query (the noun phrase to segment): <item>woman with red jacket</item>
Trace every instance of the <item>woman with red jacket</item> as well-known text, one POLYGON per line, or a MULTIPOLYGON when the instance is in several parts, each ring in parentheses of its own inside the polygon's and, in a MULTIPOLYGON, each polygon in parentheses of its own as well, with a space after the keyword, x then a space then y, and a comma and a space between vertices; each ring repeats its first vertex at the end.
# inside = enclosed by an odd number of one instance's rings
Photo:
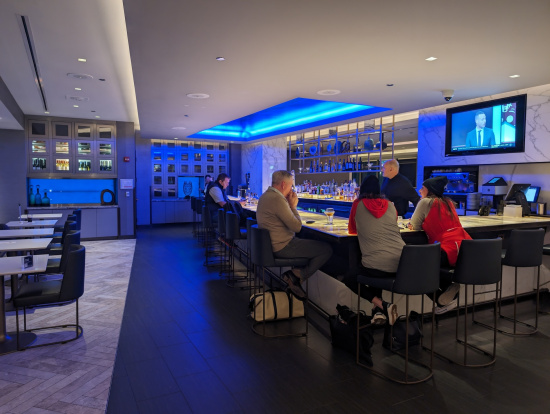
MULTIPOLYGON (((421 199, 416 208, 409 224, 409 229, 424 230, 430 243, 441 242, 441 266, 446 267, 455 267, 462 240, 471 239, 470 235, 463 229, 457 214, 452 200, 442 196, 448 179, 442 176, 425 180, 420 191, 421 199)), ((440 279, 440 288, 436 294, 437 305, 435 312, 441 314, 456 307, 459 285, 447 280, 440 279)))
MULTIPOLYGON (((397 213, 394 204, 383 198, 380 192, 379 180, 374 176, 368 176, 361 185, 359 198, 352 205, 347 231, 351 234, 357 234, 362 256, 360 274, 372 277, 395 277, 404 243, 397 222, 397 213)), ((382 290, 370 287, 361 287, 361 296, 374 304, 372 324, 382 324, 387 320, 391 326, 398 316, 396 305, 381 300, 382 290)), ((347 276, 344 282, 351 290, 357 293, 357 275, 347 276)))

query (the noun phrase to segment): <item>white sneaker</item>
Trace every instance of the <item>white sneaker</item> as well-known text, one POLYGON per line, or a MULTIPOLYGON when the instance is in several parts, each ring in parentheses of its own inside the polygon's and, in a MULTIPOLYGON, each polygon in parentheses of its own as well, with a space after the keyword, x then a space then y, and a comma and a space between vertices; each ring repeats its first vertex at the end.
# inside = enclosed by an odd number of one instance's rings
POLYGON ((457 307, 457 299, 454 299, 446 305, 444 306, 439 306, 435 307, 434 313, 440 315, 445 313, 457 307))
POLYGON ((442 293, 439 297, 437 301, 439 305, 444 306, 450 304, 456 297, 460 290, 460 284, 456 283, 453 283, 447 288, 445 292, 442 293))
POLYGON ((374 325, 383 325, 385 324, 387 319, 385 315, 381 312, 375 312, 372 317, 371 324, 374 325))

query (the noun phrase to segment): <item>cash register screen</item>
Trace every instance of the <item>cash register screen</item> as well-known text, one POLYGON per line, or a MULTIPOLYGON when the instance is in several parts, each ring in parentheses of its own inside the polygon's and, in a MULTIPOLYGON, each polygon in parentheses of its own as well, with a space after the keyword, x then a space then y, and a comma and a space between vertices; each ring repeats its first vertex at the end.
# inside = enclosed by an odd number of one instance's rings
POLYGON ((538 199, 539 194, 541 187, 533 186, 528 187, 524 192, 525 192, 527 202, 532 203, 536 203, 538 199))

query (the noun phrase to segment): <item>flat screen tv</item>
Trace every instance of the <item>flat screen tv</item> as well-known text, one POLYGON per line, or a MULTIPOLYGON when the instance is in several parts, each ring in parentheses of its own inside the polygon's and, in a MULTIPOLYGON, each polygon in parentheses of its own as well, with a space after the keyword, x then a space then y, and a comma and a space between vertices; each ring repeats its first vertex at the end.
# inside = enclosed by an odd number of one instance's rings
POLYGON ((177 185, 178 183, 178 188, 177 197, 180 198, 199 197, 203 195, 202 192, 204 189, 204 176, 178 176, 177 185))
POLYGON ((525 143, 526 106, 527 96, 522 95, 515 96, 447 109, 446 114, 446 127, 445 156, 457 156, 524 152, 525 143))

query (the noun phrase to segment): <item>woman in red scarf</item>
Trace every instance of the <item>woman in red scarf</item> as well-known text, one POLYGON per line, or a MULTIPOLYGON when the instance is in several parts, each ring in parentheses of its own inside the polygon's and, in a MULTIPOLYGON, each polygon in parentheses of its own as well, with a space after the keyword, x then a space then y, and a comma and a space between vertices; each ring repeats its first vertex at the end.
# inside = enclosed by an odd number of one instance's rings
MULTIPOLYGON (((464 230, 458 217, 452 200, 442 196, 448 179, 442 176, 425 180, 420 191, 421 199, 416 208, 409 225, 409 229, 424 230, 430 243, 441 242, 441 266, 446 267, 455 267, 462 240, 471 239, 470 235, 464 230)), ((460 286, 442 278, 440 282, 440 288, 436 294, 437 306, 435 312, 441 314, 456 307, 456 299, 458 295, 460 286)))
MULTIPOLYGON (((357 234, 362 256, 360 274, 373 277, 395 277, 401 254, 404 245, 397 222, 397 213, 393 204, 381 196, 379 180, 374 176, 368 176, 361 185, 359 198, 353 203, 348 224, 348 233, 357 234)), ((361 287, 361 296, 370 301, 374 306, 372 324, 382 324, 388 321, 391 326, 394 322, 398 315, 396 305, 381 300, 382 290, 369 287, 361 287)), ((347 276, 344 282, 351 290, 357 293, 357 275, 347 276)))

